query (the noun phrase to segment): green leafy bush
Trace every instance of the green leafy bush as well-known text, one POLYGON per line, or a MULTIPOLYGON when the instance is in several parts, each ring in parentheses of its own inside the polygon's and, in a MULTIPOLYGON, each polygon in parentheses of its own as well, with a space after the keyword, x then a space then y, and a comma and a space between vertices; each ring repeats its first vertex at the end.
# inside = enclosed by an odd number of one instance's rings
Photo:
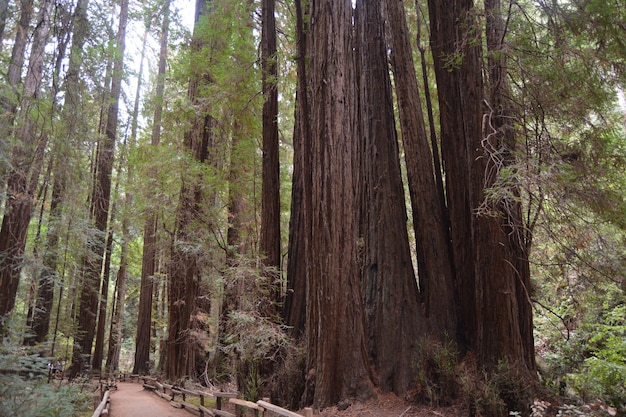
POLYGON ((15 417, 68 417, 85 415, 85 411, 90 411, 92 404, 92 396, 90 392, 83 391, 79 385, 69 384, 65 381, 54 380, 48 383, 48 371, 47 364, 50 359, 34 355, 28 355, 19 348, 3 347, 0 350, 0 417, 10 416, 15 417))

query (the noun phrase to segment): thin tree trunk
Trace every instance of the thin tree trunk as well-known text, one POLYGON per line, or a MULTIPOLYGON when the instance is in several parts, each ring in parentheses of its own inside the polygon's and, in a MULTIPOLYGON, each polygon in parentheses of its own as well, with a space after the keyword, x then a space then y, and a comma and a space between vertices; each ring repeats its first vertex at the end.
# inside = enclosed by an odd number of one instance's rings
POLYGON ((102 285, 108 286, 108 276, 101 277, 101 272, 106 253, 105 237, 107 232, 111 191, 111 176, 113 164, 118 120, 118 112, 123 74, 123 62, 125 47, 126 28, 128 17, 128 0, 121 0, 120 17, 116 43, 117 48, 113 61, 113 74, 111 82, 110 100, 106 101, 107 106, 105 130, 105 134, 98 146, 96 161, 96 174, 91 202, 91 210, 94 222, 96 233, 94 240, 89 249, 90 253, 85 260, 84 282, 81 289, 80 303, 81 313, 79 317, 72 367, 72 375, 78 372, 85 366, 80 355, 90 356, 95 331, 98 303, 98 291, 102 285))
POLYGON ((4 34, 6 26, 6 22, 8 15, 8 10, 9 0, 0 0, 0 52, 1 54, 4 44, 4 34))
MULTIPOLYGON (((169 315, 168 342, 165 375, 170 379, 176 379, 186 375, 193 375, 195 368, 195 357, 196 347, 190 331, 195 325, 192 315, 196 309, 200 278, 198 260, 198 254, 185 248, 193 238, 192 223, 198 215, 203 198, 202 186, 198 177, 192 176, 188 178, 183 178, 176 215, 176 233, 173 237, 169 270, 168 304, 169 315)), ((207 162, 209 145, 213 137, 213 119, 206 113, 206 109, 201 109, 194 121, 191 129, 185 133, 185 149, 198 164, 207 162)), ((203 74, 195 74, 190 82, 189 97, 192 103, 197 104, 198 87, 208 78, 203 74)), ((208 12, 207 2, 203 0, 196 0, 196 19, 208 12)), ((199 39, 194 39, 194 47, 201 47, 199 39)))
MULTIPOLYGON (((277 49, 276 45, 275 0, 262 0, 262 7, 261 62, 262 70, 264 102, 263 107, 263 149, 262 172, 262 201, 260 247, 261 253, 265 258, 265 265, 279 270, 281 266, 280 206, 279 147, 278 122, 278 94, 277 79, 278 75, 276 57, 277 49)), ((274 284, 273 289, 273 301, 278 302, 280 298, 280 284, 274 284)))
MULTIPOLYGON (((130 239, 129 225, 130 221, 128 213, 125 213, 122 223, 122 241, 120 257, 120 264, 117 275, 116 282, 116 291, 110 328, 109 337, 109 343, 106 364, 106 372, 111 373, 119 370, 119 361, 121 350, 124 322, 126 287, 128 259, 128 246, 130 239)), ((124 203, 127 207, 132 204, 129 200, 124 203)))
POLYGON ((297 67, 298 76, 293 145, 294 149, 294 155, 292 181, 291 208, 289 228, 288 258, 287 271, 287 289, 283 311, 285 322, 289 327, 292 337, 299 338, 304 335, 306 319, 306 275, 307 271, 306 242, 306 230, 304 209, 306 197, 304 190, 310 188, 310 173, 307 180, 305 166, 310 156, 308 142, 311 138, 309 120, 309 107, 306 68, 307 50, 305 20, 300 0, 295 0, 296 9, 297 67))
MULTIPOLYGON (((149 372, 152 318, 152 307, 154 287, 153 281, 156 269, 157 256, 156 252, 157 240, 156 234, 157 230, 157 215, 155 210, 151 209, 147 215, 144 231, 140 296, 138 312, 137 332, 133 372, 139 374, 145 374, 149 372)), ((155 147, 159 145, 160 141, 166 66, 167 61, 170 6, 170 1, 166 0, 163 6, 163 18, 161 30, 159 60, 155 96, 155 105, 151 145, 155 147)))
MULTIPOLYGON (((18 103, 19 91, 15 90, 20 84, 25 57, 25 52, 30 31, 29 27, 33 9, 33 0, 21 0, 20 17, 15 32, 16 33, 6 78, 6 86, 11 90, 6 94, 0 96, 0 103, 2 110, 3 116, 0 120, 0 155, 10 155, 12 150, 8 147, 10 142, 9 138, 13 133, 13 126, 15 119, 18 103)), ((3 185, 6 184, 6 172, 9 168, 10 164, 3 160, 4 158, 0 160, 0 175, 3 185)))

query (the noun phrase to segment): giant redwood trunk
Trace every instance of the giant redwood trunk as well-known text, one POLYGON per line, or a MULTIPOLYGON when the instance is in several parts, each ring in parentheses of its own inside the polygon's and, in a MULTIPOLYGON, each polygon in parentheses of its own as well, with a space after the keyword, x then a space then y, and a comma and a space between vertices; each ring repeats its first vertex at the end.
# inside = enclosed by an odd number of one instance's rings
POLYGON ((356 177, 355 132, 355 71, 353 58, 352 7, 350 0, 313 0, 309 2, 311 23, 306 44, 311 46, 307 71, 309 88, 312 99, 309 116, 311 125, 310 171, 303 174, 311 176, 311 188, 303 191, 310 196, 310 205, 304 207, 307 224, 306 236, 310 243, 306 252, 308 268, 307 295, 307 375, 305 401, 320 406, 336 403, 343 398, 366 398, 373 392, 365 346, 359 269, 357 263, 358 220, 356 215, 358 208, 355 192, 356 177))
POLYGON ((447 213, 442 199, 443 191, 438 188, 434 173, 433 154, 429 145, 423 114, 403 2, 393 1, 387 4, 391 50, 391 60, 394 76, 394 82, 405 158, 410 199, 413 211, 413 221, 418 257, 418 270, 420 290, 430 331, 439 341, 453 340, 457 332, 456 308, 454 298, 454 269, 451 261, 452 257, 450 249, 447 213))
POLYGON ((419 328, 420 316, 417 284, 411 259, 406 222, 407 216, 399 157, 398 140, 396 132, 391 83, 388 68, 381 4, 379 0, 357 1, 356 30, 358 39, 357 60, 360 65, 359 96, 359 119, 362 141, 361 145, 364 216, 363 295, 365 304, 367 345, 370 360, 376 371, 378 387, 384 391, 392 391, 400 395, 405 395, 415 381, 415 372, 407 365, 417 361, 417 346, 421 333, 419 328))
MULTIPOLYGON (((38 24, 34 32, 29 63, 24 83, 24 90, 21 97, 20 126, 15 130, 16 141, 11 153, 11 166, 8 171, 7 190, 9 195, 0 231, 0 330, 5 331, 2 321, 11 313, 15 305, 28 229, 32 214, 32 209, 43 161, 43 150, 46 144, 47 135, 38 135, 39 126, 42 122, 36 107, 44 68, 44 51, 50 30, 50 24, 53 1, 47 0, 42 2, 37 20, 38 24)), ((9 119, 3 122, 10 122, 9 129, 13 121, 11 115, 12 108, 9 113, 9 119)), ((23 7, 30 7, 27 3, 23 7)), ((0 139, 6 141, 6 137, 0 139)))
MULTIPOLYGON (((485 188, 493 184, 492 173, 497 172, 498 166, 493 164, 491 150, 498 135, 484 136, 482 129, 484 90, 482 76, 482 62, 477 22, 473 18, 475 11, 472 0, 439 1, 430 0, 431 39, 439 97, 442 144, 442 155, 445 167, 452 242, 458 286, 459 316, 464 334, 464 348, 475 354, 480 365, 491 371, 501 362, 513 367, 526 367, 528 345, 527 326, 521 319, 529 319, 520 303, 526 295, 519 292, 519 278, 512 262, 510 240, 503 227, 501 216, 485 215, 479 208, 485 208, 485 188)), ((509 405, 519 399, 506 398, 509 405)))
MULTIPOLYGON (((500 169, 515 165, 516 138, 512 121, 513 120, 510 85, 507 76, 507 70, 505 36, 506 32, 505 19, 502 13, 500 0, 486 0, 485 4, 488 77, 487 102, 489 106, 487 113, 490 128, 483 132, 491 152, 489 160, 493 165, 486 168, 496 174, 489 177, 485 186, 493 186, 500 169), (494 161, 499 161, 500 165, 495 165, 494 161), (495 150, 501 151, 498 156, 495 150)), ((505 242, 508 253, 509 271, 514 282, 515 294, 517 301, 517 311, 513 313, 518 315, 523 360, 516 357, 515 362, 520 361, 532 375, 536 370, 532 315, 532 305, 530 299, 530 280, 529 253, 532 240, 532 230, 524 224, 520 196, 520 189, 517 183, 513 181, 506 193, 509 197, 494 201, 487 201, 486 205, 493 208, 499 215, 501 228, 506 238, 505 242)))

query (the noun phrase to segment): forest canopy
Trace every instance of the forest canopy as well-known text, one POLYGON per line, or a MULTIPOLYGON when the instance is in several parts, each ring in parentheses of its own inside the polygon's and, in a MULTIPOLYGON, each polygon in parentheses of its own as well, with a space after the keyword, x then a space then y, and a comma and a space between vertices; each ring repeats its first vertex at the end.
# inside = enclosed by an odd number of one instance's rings
POLYGON ((461 405, 468 415, 564 415, 572 409, 598 416, 626 412, 626 45, 626 9, 618 1, 397 0, 199 0, 195 1, 0 0, 0 336, 0 380, 17 389, 31 383, 12 368, 16 356, 63 361, 68 377, 125 372, 156 375, 173 382, 194 381, 208 385, 232 384, 249 400, 265 397, 292 409, 312 405, 319 408, 391 392, 412 402, 461 405))

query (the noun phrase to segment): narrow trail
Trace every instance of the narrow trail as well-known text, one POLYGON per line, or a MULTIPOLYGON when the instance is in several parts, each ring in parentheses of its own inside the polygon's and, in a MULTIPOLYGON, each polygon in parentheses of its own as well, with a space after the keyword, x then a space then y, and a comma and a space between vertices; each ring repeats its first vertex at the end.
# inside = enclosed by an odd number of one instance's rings
POLYGON ((144 390, 142 384, 125 382, 117 382, 117 390, 112 390, 110 396, 109 417, 192 417, 197 415, 181 409, 177 409, 169 405, 167 402, 148 390, 144 390))

